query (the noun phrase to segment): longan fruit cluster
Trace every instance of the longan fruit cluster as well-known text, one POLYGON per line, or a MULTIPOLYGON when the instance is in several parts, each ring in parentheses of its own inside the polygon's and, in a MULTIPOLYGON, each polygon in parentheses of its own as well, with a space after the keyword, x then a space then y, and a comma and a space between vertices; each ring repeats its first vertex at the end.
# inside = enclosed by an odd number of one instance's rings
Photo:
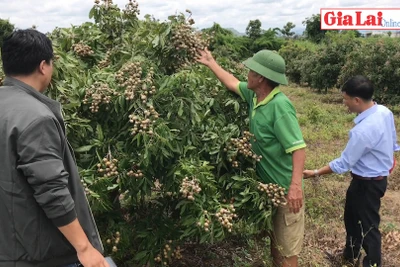
POLYGON ((187 50, 190 54, 190 52, 195 53, 197 52, 196 49, 204 49, 207 45, 201 37, 201 35, 197 33, 197 34, 192 32, 192 28, 190 24, 186 24, 181 24, 177 25, 172 35, 172 38, 173 44, 177 50, 183 50, 181 49, 187 50))
MULTIPOLYGON (((156 92, 156 87, 153 85, 149 87, 146 83, 142 84, 142 89, 140 93, 140 99, 141 99, 143 104, 147 102, 148 98, 150 95, 154 95, 156 92)), ((146 81, 149 82, 150 80, 146 81)))
POLYGON ((86 93, 84 98, 83 100, 83 104, 86 104, 91 103, 90 110, 93 113, 97 113, 99 110, 99 106, 102 104, 109 104, 111 101, 111 96, 115 96, 119 94, 118 93, 110 88, 107 84, 99 82, 95 82, 95 83, 91 85, 87 90, 86 88, 86 93))
POLYGON ((172 259, 176 259, 178 260, 182 259, 181 249, 180 246, 178 246, 174 249, 171 248, 172 240, 170 240, 169 239, 168 244, 165 245, 163 249, 163 255, 162 257, 159 253, 154 259, 154 261, 158 263, 164 262, 163 263, 163 265, 166 266, 168 265, 168 262, 174 260, 172 259))
POLYGON ((134 135, 145 132, 150 135, 153 135, 152 125, 153 127, 153 125, 159 117, 159 115, 152 105, 149 105, 148 109, 144 110, 143 112, 143 116, 140 116, 133 113, 133 114, 129 115, 129 122, 135 125, 133 127, 131 130, 131 134, 134 135))
POLYGON ((149 96, 156 93, 156 89, 154 85, 149 86, 149 84, 153 84, 154 70, 151 66, 147 73, 146 78, 142 80, 142 76, 143 72, 142 68, 139 62, 134 62, 132 63, 128 63, 123 66, 116 74, 116 79, 120 87, 124 87, 125 91, 124 93, 126 100, 131 100, 135 99, 135 95, 139 95, 142 103, 146 103, 149 96))
MULTIPOLYGON (((200 221, 198 223, 197 221, 197 226, 201 227, 203 228, 205 232, 209 232, 209 228, 211 225, 211 221, 209 219, 205 218, 204 223, 203 225, 200 221)), ((205 214, 207 214, 206 212, 205 210, 205 214)))
POLYGON ((154 75, 155 75, 153 67, 150 67, 147 72, 146 77, 143 81, 142 79, 142 85, 140 95, 140 97, 143 103, 146 103, 147 99, 150 95, 154 95, 156 92, 156 87, 152 84, 154 84, 154 75))
POLYGON ((123 11, 126 16, 136 16, 140 15, 140 11, 138 7, 139 6, 136 0, 129 0, 129 1, 125 6, 125 10, 123 11))
POLYGON ((117 231, 115 234, 115 237, 110 238, 106 240, 106 243, 109 245, 113 244, 112 251, 114 253, 116 253, 118 250, 117 244, 118 245, 120 241, 120 232, 117 231))
POLYGON ((233 212, 235 212, 235 209, 233 205, 230 205, 229 208, 225 209, 226 208, 221 208, 215 215, 222 226, 228 229, 228 233, 232 231, 233 223, 232 223, 234 218, 237 218, 237 215, 233 212))
POLYGON ((233 157, 229 159, 230 163, 231 161, 232 167, 237 168, 239 167, 239 161, 237 161, 235 157, 233 157))
POLYGON ((81 182, 84 188, 85 193, 87 196, 90 192, 88 185, 82 178, 81 181, 81 182))
POLYGON ((124 87, 125 89, 125 94, 126 100, 133 100, 135 96, 135 93, 137 88, 141 83, 142 69, 139 62, 135 62, 131 63, 128 63, 123 66, 116 74, 116 79, 119 84, 120 87, 124 87))
POLYGON ((94 54, 94 53, 90 46, 89 46, 85 44, 81 41, 81 42, 72 45, 73 50, 78 56, 82 57, 86 57, 91 55, 94 54))
POLYGON ((130 177, 139 178, 137 179, 142 178, 143 178, 144 175, 142 171, 139 169, 137 165, 134 165, 132 169, 134 170, 131 170, 126 174, 130 177))
POLYGON ((201 191, 202 190, 199 184, 199 180, 195 178, 193 178, 190 180, 189 181, 189 177, 185 177, 182 182, 180 189, 180 192, 184 198, 188 198, 187 199, 192 201, 195 199, 194 196, 195 194, 199 194, 201 191))
POLYGON ((116 176, 119 174, 117 170, 118 162, 118 161, 119 160, 115 159, 110 160, 106 157, 102 159, 102 162, 97 164, 97 169, 100 174, 104 175, 104 177, 111 177, 116 176))
MULTIPOLYGON (((198 53, 197 52, 198 48, 199 49, 203 50, 210 45, 211 37, 206 34, 206 38, 203 38, 203 33, 199 32, 193 32, 192 25, 196 22, 194 22, 193 18, 189 18, 184 24, 180 24, 175 26, 173 30, 172 37, 171 36, 172 43, 176 50, 186 52, 185 56, 181 55, 174 55, 175 58, 178 58, 182 65, 182 67, 195 61, 198 53)), ((190 9, 185 11, 191 14, 190 9)))
POLYGON ((283 188, 276 184, 271 183, 267 184, 264 184, 260 182, 259 183, 258 189, 263 192, 265 192, 272 202, 275 207, 282 206, 286 206, 287 202, 285 195, 285 188, 283 188))
POLYGON ((252 150, 252 146, 250 142, 251 139, 255 136, 248 131, 244 131, 243 136, 244 137, 238 138, 231 138, 229 145, 225 148, 224 149, 225 152, 229 151, 232 152, 232 151, 236 152, 236 156, 232 156, 229 160, 232 164, 233 167, 238 167, 239 163, 236 159, 237 154, 242 155, 250 159, 256 160, 258 163, 262 158, 261 154, 260 156, 259 156, 255 154, 252 150))
POLYGON ((173 253, 172 256, 179 260, 182 259, 181 249, 179 245, 177 248, 175 248, 173 253))

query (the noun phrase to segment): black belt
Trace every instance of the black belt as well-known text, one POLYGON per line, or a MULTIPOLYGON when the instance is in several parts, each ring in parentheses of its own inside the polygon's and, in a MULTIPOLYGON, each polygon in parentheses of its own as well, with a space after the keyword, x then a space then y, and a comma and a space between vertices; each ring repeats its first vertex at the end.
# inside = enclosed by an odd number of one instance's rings
POLYGON ((366 177, 360 176, 351 172, 351 176, 355 179, 362 180, 382 180, 386 178, 388 176, 384 176, 370 177, 366 177))

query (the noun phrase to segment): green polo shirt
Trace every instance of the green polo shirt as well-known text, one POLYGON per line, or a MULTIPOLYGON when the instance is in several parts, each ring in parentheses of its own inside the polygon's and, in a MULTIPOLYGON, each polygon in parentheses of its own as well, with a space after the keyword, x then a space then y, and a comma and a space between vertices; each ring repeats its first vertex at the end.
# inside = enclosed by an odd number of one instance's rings
POLYGON ((306 147, 297 118, 295 109, 291 102, 286 95, 276 88, 263 100, 257 104, 257 98, 254 92, 247 87, 247 82, 240 82, 238 85, 240 96, 249 103, 250 132, 254 135, 254 139, 251 140, 252 148, 255 153, 262 156, 261 161, 256 164, 257 173, 264 183, 274 183, 288 189, 292 179, 292 152, 299 149, 306 147))

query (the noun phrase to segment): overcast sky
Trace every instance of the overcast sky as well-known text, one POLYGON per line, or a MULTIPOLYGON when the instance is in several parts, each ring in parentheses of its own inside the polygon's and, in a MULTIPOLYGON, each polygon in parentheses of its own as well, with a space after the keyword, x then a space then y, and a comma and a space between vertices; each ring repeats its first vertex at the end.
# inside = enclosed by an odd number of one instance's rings
MULTIPOLYGON (((378 5, 374 2, 363 0, 329 0, 324 1, 310 0, 212 0, 138 0, 141 19, 147 13, 162 21, 166 20, 168 16, 176 13, 185 12, 185 9, 190 9, 196 22, 195 26, 201 29, 211 26, 215 22, 226 28, 232 28, 244 33, 249 20, 259 19, 262 23, 262 28, 267 29, 271 27, 281 27, 289 21, 295 23, 297 29, 303 29, 302 21, 313 14, 319 13, 321 7, 399 7, 394 0, 380 0, 378 5)), ((91 8, 94 4, 94 0, 0 0, 0 19, 9 19, 17 28, 26 28, 36 24, 38 30, 45 32, 50 31, 56 27, 68 27, 72 24, 77 25, 89 20, 88 15, 91 8)), ((121 9, 129 0, 114 0, 114 3, 118 4, 121 9)))

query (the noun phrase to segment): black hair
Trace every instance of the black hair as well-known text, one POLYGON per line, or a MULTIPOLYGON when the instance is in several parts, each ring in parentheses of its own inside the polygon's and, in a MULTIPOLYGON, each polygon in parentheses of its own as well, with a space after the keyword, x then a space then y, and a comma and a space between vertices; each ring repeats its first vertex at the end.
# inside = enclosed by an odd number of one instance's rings
POLYGON ((373 85, 371 81, 367 78, 361 75, 358 75, 351 78, 345 82, 341 90, 341 91, 346 93, 348 96, 353 97, 358 97, 364 100, 364 101, 368 101, 372 100, 372 98, 374 91, 373 85))
POLYGON ((25 30, 16 30, 7 37, 4 40, 1 50, 1 56, 4 73, 7 75, 28 75, 33 73, 43 60, 49 65, 53 57, 52 41, 44 34, 34 29, 27 29, 25 30))

